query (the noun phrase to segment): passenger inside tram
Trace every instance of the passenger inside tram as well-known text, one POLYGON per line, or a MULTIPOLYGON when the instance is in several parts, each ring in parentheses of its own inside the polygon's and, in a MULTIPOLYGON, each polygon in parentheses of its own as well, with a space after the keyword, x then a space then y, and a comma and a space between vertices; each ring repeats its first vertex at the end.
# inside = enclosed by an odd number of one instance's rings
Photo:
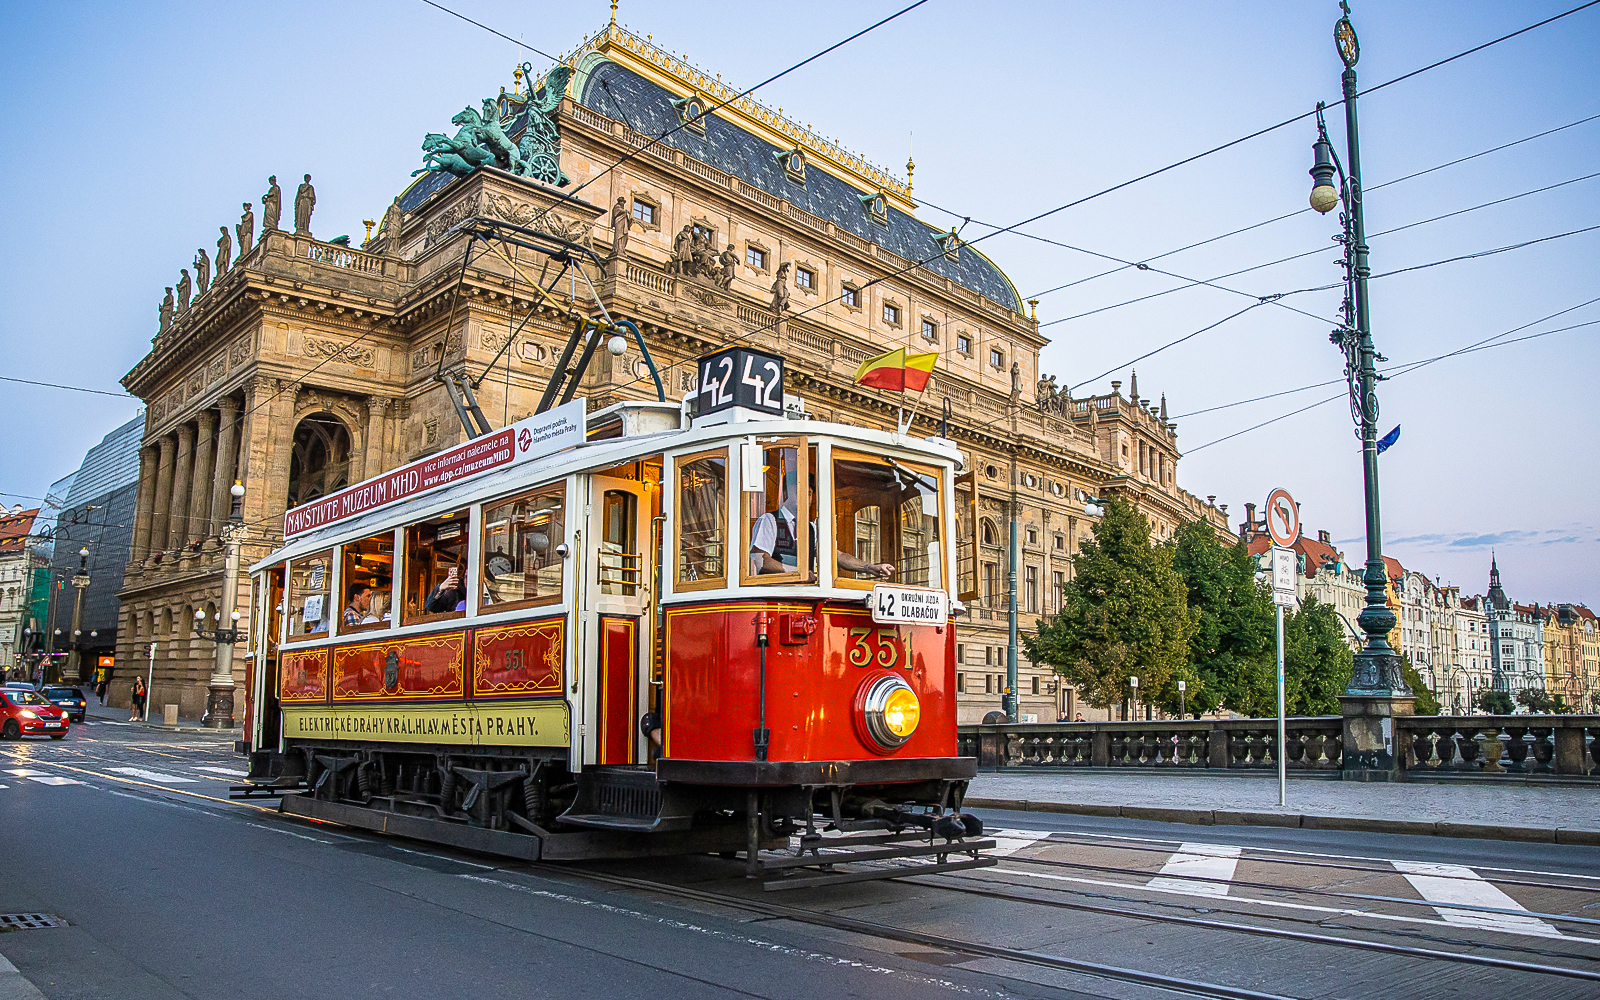
MULTIPOLYGON (((751 526, 750 575, 781 575, 798 573, 798 551, 801 533, 797 515, 798 510, 796 448, 767 448, 766 455, 769 479, 776 478, 780 485, 777 494, 777 507, 760 512, 751 526)), ((890 563, 871 563, 848 552, 838 551, 835 556, 841 569, 876 579, 890 579, 896 570, 890 563)), ((810 567, 802 582, 812 582, 816 579, 817 563, 815 476, 814 466, 808 477, 810 517, 805 530, 810 567)), ((771 490, 752 495, 752 504, 759 507, 770 506, 771 490)))
POLYGON ((463 569, 466 550, 466 517, 464 512, 455 512, 408 527, 405 534, 406 546, 404 600, 406 620, 413 621, 456 616, 464 613, 466 604, 465 575, 463 569))

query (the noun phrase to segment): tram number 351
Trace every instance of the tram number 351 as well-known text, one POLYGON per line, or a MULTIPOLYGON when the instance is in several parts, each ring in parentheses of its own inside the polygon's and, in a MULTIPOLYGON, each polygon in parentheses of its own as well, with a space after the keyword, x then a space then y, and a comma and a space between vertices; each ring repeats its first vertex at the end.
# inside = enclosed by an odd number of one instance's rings
POLYGON ((850 664, 862 669, 874 665, 887 669, 902 665, 907 669, 912 669, 912 659, 909 641, 895 631, 871 628, 852 628, 849 633, 850 641, 847 657, 850 664))

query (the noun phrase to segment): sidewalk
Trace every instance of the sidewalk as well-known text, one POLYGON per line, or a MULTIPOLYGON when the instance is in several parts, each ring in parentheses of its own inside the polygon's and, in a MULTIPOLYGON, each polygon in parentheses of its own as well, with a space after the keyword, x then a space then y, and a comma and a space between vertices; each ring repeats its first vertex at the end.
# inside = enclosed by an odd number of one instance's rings
POLYGON ((1595 845, 1600 846, 1600 785, 1536 787, 1521 783, 1380 783, 1296 780, 1288 782, 1285 807, 1279 807, 1276 775, 1185 775, 1124 773, 1025 772, 1018 769, 981 773, 971 782, 966 807, 1095 815, 1203 825, 1258 825, 1595 845))
POLYGON ((97 721, 121 723, 134 725, 149 729, 170 732, 198 731, 237 736, 242 734, 242 727, 237 726, 230 729, 214 729, 202 726, 200 719, 179 717, 177 726, 165 726, 159 709, 150 712, 150 721, 129 723, 130 710, 99 705, 96 697, 90 694, 86 717, 97 721))

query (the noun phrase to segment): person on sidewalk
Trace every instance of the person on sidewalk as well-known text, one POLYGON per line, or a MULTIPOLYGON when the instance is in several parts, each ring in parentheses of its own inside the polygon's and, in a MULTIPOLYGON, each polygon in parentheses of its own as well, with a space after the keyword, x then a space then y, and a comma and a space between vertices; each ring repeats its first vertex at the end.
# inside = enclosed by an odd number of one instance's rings
POLYGON ((102 668, 98 673, 98 677, 95 690, 102 707, 106 705, 106 698, 109 682, 109 670, 102 668))
POLYGON ((136 675, 130 691, 130 699, 132 710, 129 721, 143 721, 145 705, 148 694, 143 678, 136 675))

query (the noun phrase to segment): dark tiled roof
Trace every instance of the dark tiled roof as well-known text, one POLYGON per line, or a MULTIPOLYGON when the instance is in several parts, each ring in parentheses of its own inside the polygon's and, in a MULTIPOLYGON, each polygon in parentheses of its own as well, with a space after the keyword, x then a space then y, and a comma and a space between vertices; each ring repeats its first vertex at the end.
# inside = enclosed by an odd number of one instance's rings
MULTIPOLYGON (((703 137, 689 129, 681 129, 663 139, 663 143, 748 183, 912 261, 926 261, 925 268, 1012 310, 1022 309, 1016 290, 998 267, 971 248, 961 248, 954 263, 943 256, 936 238, 942 232, 889 205, 887 227, 872 223, 859 197, 871 193, 854 187, 814 166, 807 170, 804 184, 790 180, 776 156, 780 149, 712 113, 705 118, 706 133, 703 137)), ((574 95, 578 102, 605 116, 623 121, 642 134, 658 136, 679 125, 677 112, 670 102, 677 96, 618 64, 606 60, 583 76, 583 93, 574 95)))

